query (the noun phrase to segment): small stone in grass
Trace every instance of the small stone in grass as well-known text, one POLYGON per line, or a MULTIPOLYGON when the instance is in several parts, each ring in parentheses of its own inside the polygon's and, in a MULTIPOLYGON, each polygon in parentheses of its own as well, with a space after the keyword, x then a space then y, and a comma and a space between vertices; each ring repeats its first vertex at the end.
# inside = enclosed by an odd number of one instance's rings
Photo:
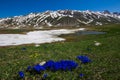
POLYGON ((41 66, 45 64, 46 62, 47 61, 42 61, 40 64, 41 66))
POLYGON ((96 46, 100 46, 102 44, 100 42, 96 41, 94 41, 94 45, 96 46))
POLYGON ((97 43, 96 41, 95 46, 100 46, 102 44, 98 42, 97 43))
POLYGON ((41 45, 37 44, 36 43, 35 47, 39 47, 41 45))

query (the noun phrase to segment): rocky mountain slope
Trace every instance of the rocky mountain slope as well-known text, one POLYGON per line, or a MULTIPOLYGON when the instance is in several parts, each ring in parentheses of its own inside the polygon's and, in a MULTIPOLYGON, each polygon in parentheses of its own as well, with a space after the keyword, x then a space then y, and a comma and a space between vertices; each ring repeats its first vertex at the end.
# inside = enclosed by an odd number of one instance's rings
POLYGON ((27 15, 21 16, 15 16, 11 18, 4 18, 0 19, 0 28, 35 28, 52 27, 56 27, 73 26, 78 27, 86 25, 101 25, 114 23, 116 24, 120 23, 120 13, 116 12, 110 13, 112 12, 106 11, 108 10, 101 12, 95 12, 87 10, 87 11, 70 10, 60 10, 56 11, 48 11, 40 13, 31 13, 27 15))

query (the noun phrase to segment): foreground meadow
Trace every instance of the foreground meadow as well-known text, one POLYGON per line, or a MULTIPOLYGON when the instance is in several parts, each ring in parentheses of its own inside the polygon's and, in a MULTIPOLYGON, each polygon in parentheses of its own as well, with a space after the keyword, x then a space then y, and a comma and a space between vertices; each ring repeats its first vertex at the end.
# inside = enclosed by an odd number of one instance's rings
POLYGON ((45 80, 119 80, 120 78, 120 53, 120 25, 108 25, 104 26, 101 26, 88 28, 89 30, 93 30, 106 32, 106 34, 92 35, 79 35, 75 34, 65 35, 61 35, 61 37, 63 37, 67 39, 65 42, 60 42, 48 44, 42 44, 39 46, 30 45, 12 46, 4 47, 0 47, 0 80, 16 80, 20 79, 18 73, 19 71, 23 71, 25 72, 25 76, 24 79, 29 80, 40 80, 44 79, 41 77, 45 74, 47 74, 47 78, 46 76, 45 80), (42 72, 41 74, 36 74, 32 75, 26 71, 27 66, 32 66, 39 63, 45 61, 49 61, 47 60, 52 60, 56 61, 63 60, 73 60, 77 62, 79 66, 75 69, 71 71, 60 71, 62 70, 56 71, 51 71, 47 70, 42 72), (89 57, 92 61, 91 63, 83 64, 76 58, 79 55, 84 55, 89 57), (100 45, 95 45, 96 42, 100 43, 100 45), (83 74, 82 76, 79 74, 83 74))

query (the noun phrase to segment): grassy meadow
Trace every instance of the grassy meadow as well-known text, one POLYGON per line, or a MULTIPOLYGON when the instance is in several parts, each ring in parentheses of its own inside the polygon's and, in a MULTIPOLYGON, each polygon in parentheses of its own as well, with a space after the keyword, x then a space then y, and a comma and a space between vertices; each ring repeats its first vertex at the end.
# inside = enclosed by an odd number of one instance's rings
MULTIPOLYGON (((66 35, 61 35, 61 37, 63 37, 67 39, 65 42, 57 42, 49 44, 42 44, 38 47, 35 47, 34 44, 29 45, 13 46, 4 47, 0 47, 0 80, 19 80, 18 71, 22 71, 21 70, 25 72, 25 80, 40 80, 44 73, 48 73, 48 77, 44 80, 119 80, 120 78, 120 25, 118 24, 116 25, 110 25, 91 27, 86 28, 89 30, 101 31, 106 32, 106 34, 92 35, 78 35, 74 34, 66 35), (31 75, 25 71, 27 67, 27 66, 31 65, 31 66, 41 62, 44 61, 49 61, 47 60, 52 60, 56 61, 61 60, 72 60, 76 61, 79 65, 80 67, 77 68, 72 71, 58 71, 54 72, 48 71, 44 71, 40 74, 35 75, 31 75), (91 63, 85 64, 81 64, 79 60, 75 57, 79 55, 85 55, 89 57, 92 61, 91 63), (94 41, 100 42, 101 44, 100 46, 96 46, 94 45, 95 43, 94 41), (82 73, 85 75, 83 77, 79 77, 79 74, 82 73)), ((18 29, 17 31, 14 31, 14 33, 17 33, 18 29)), ((9 29, 8 32, 10 32, 9 29)))

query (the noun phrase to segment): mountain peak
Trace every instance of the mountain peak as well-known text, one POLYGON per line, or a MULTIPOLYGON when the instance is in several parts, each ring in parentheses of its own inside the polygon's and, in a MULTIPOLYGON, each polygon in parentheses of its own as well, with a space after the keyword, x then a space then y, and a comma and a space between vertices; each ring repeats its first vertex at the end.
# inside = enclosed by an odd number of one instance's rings
POLYGON ((104 10, 103 13, 106 14, 111 14, 110 11, 106 10, 104 10))
POLYGON ((12 18, 6 18, 0 19, 0 28, 27 28, 31 27, 36 28, 47 26, 45 27, 51 27, 68 26, 75 26, 79 27, 77 26, 92 25, 102 25, 112 23, 120 23, 120 13, 114 12, 115 13, 111 13, 107 10, 106 10, 102 12, 96 12, 88 10, 84 11, 74 10, 59 10, 55 11, 47 11, 40 13, 31 13, 27 15, 23 16, 16 16, 12 18))

